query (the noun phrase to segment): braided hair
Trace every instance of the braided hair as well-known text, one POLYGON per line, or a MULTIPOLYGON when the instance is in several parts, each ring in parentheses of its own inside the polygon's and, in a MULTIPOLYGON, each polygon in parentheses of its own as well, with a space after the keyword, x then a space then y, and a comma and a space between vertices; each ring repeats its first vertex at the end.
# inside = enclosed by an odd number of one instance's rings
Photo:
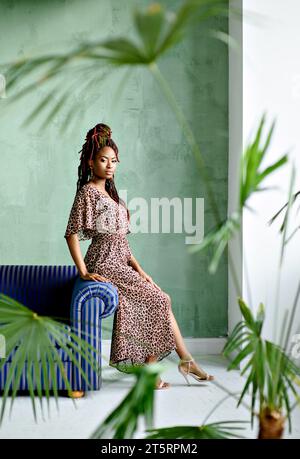
MULTIPOLYGON (((108 125, 102 123, 101 122, 87 132, 85 142, 79 152, 81 154, 80 159, 80 163, 78 167, 77 193, 83 185, 89 182, 92 175, 92 170, 89 165, 88 161, 93 159, 94 160, 98 151, 105 146, 111 147, 115 152, 117 161, 119 162, 118 151, 118 147, 111 137, 112 131, 108 125)), ((130 219, 129 212, 123 200, 119 196, 114 181, 113 177, 105 180, 105 189, 112 199, 121 204, 127 209, 127 215, 129 221, 130 219)))

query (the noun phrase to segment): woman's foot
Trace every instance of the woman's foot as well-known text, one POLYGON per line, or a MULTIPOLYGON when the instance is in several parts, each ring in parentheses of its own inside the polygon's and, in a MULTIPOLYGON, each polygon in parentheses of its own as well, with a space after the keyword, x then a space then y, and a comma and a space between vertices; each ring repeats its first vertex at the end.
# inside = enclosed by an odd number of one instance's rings
POLYGON ((199 366, 197 365, 195 361, 193 361, 192 363, 191 361, 190 372, 192 373, 199 377, 200 379, 209 380, 213 380, 215 376, 211 375, 210 375, 206 372, 199 366))
POLYGON ((196 376, 197 376, 197 379, 202 380, 214 380, 214 376, 207 373, 198 365, 192 357, 189 358, 181 359, 179 365, 182 370, 186 373, 190 374, 191 373, 196 376))
MULTIPOLYGON (((162 381, 159 377, 155 385, 155 390, 166 389, 170 387, 170 384, 167 382, 162 381)), ((157 362, 157 360, 156 356, 148 356, 145 361, 146 364, 149 364, 157 362)))
POLYGON ((166 389, 170 387, 170 383, 163 381, 159 378, 160 379, 156 382, 155 389, 155 390, 166 389))

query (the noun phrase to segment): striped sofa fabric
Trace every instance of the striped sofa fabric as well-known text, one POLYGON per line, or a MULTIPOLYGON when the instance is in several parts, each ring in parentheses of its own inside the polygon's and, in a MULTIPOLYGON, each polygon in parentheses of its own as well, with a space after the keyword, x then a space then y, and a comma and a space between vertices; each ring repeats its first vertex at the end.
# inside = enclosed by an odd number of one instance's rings
MULTIPOLYGON (((102 353, 101 340, 101 320, 115 313, 118 305, 118 295, 116 287, 110 283, 106 283, 82 280, 78 274, 76 266, 13 265, 1 265, 0 270, 0 292, 16 300, 41 315, 52 317, 64 323, 66 330, 66 340, 72 339, 68 334, 71 324, 73 332, 97 349, 93 357, 97 360, 98 372, 93 369, 89 363, 78 354, 72 350, 73 355, 80 363, 80 368, 88 375, 87 382, 81 372, 72 362, 68 354, 61 348, 54 344, 63 364, 64 371, 73 390, 99 390, 102 382, 101 373, 101 357, 102 353)), ((5 363, 0 370, 0 390, 4 389, 9 369, 13 363, 13 356, 17 348, 10 355, 5 357, 5 363)), ((58 364, 56 364, 57 390, 67 390, 58 364)), ((18 390, 28 390, 28 383, 26 375, 26 367, 29 362, 25 362, 18 390)), ((52 388, 52 380, 49 375, 49 387, 52 388)), ((41 371, 42 388, 43 384, 43 373, 41 371)), ((0 322, 1 320, 1 306, 0 308, 0 322)))

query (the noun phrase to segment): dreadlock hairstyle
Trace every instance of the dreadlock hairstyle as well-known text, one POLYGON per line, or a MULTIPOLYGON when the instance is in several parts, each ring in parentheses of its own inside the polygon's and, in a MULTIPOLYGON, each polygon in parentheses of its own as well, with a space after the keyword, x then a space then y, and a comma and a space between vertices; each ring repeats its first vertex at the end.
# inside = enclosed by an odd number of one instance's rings
MULTIPOLYGON (((100 123, 87 132, 85 141, 79 153, 81 153, 80 160, 80 164, 78 167, 78 172, 77 191, 91 179, 92 175, 92 170, 89 165, 88 161, 93 159, 94 160, 98 151, 105 146, 111 147, 115 152, 117 161, 119 162, 118 152, 118 148, 117 146, 111 137, 112 131, 108 125, 100 123)), ((112 199, 121 204, 127 209, 127 215, 129 221, 130 219, 130 215, 125 203, 119 196, 114 183, 114 177, 105 180, 105 189, 112 199)))

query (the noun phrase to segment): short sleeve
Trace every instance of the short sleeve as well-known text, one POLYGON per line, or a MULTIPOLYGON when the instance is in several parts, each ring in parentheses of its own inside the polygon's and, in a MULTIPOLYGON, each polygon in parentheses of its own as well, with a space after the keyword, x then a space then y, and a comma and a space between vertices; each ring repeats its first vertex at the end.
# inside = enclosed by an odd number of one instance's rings
POLYGON ((86 187, 82 188, 76 193, 73 204, 71 209, 67 226, 64 236, 66 238, 72 234, 78 234, 78 240, 85 240, 90 239, 97 233, 96 222, 96 209, 95 200, 93 196, 86 187))

